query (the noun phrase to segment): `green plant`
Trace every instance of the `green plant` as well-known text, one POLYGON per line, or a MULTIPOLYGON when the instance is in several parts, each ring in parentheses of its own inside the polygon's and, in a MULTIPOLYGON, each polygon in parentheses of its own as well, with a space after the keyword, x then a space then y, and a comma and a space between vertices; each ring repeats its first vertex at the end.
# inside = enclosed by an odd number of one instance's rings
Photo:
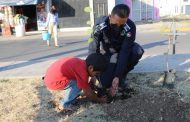
MULTIPOLYGON (((92 8, 88 6, 89 7, 85 7, 84 10, 87 14, 88 13, 92 12, 92 8)), ((93 30, 92 28, 88 29, 87 29, 86 33, 89 34, 90 34, 94 31, 93 30)), ((93 24, 91 20, 89 20, 85 23, 88 25, 90 25, 90 27, 92 27, 92 23, 93 24)), ((88 43, 91 43, 93 40, 93 38, 89 38, 88 41, 88 43)))

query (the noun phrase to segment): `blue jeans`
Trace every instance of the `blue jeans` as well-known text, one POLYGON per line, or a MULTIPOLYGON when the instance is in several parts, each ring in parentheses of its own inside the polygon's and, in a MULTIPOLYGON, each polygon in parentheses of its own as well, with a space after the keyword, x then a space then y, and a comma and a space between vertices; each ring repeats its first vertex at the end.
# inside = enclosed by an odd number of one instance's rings
POLYGON ((65 90, 65 95, 63 99, 61 101, 61 105, 65 108, 72 106, 76 101, 76 98, 80 95, 81 91, 81 89, 79 89, 77 85, 77 81, 73 80, 70 80, 69 84, 67 86, 64 90, 65 90))

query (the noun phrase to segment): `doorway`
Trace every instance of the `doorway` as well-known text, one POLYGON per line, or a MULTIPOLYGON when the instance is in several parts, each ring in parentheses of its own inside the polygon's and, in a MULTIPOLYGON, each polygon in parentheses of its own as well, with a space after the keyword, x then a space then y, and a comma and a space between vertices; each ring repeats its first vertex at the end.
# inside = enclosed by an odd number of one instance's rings
POLYGON ((36 31, 37 29, 37 20, 36 9, 36 5, 26 5, 22 6, 16 6, 14 7, 15 15, 17 14, 21 14, 27 17, 28 17, 27 22, 25 26, 26 31, 36 31))
POLYGON ((132 17, 133 21, 142 21, 146 22, 150 20, 153 20, 153 0, 132 0, 132 17))
POLYGON ((93 0, 93 7, 94 11, 93 9, 94 13, 94 21, 95 23, 97 19, 101 16, 107 16, 108 14, 108 0, 93 0))

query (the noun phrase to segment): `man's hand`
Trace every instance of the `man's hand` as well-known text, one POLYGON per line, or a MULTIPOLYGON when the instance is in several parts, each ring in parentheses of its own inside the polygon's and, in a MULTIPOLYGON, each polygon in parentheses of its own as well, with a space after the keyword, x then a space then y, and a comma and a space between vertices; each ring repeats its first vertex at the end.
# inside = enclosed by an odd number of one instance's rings
POLYGON ((118 90, 119 80, 119 78, 117 77, 115 77, 112 82, 111 93, 112 96, 115 96, 118 90))

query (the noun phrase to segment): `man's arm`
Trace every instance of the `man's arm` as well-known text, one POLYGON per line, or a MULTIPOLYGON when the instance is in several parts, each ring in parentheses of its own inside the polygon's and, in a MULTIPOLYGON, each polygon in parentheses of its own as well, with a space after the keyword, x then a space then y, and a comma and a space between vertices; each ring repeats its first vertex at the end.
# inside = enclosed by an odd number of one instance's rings
POLYGON ((136 35, 136 27, 134 23, 130 31, 128 32, 127 33, 123 43, 120 51, 118 57, 116 69, 115 74, 115 76, 112 82, 112 86, 110 90, 111 90, 111 95, 114 96, 115 96, 115 95, 117 92, 118 91, 118 87, 119 83, 122 78, 124 71, 127 66, 128 60, 129 60, 129 56, 132 50, 132 47, 134 43, 136 35))
POLYGON ((136 27, 134 23, 131 27, 130 31, 128 32, 127 33, 125 39, 123 43, 120 51, 118 57, 117 65, 115 73, 115 77, 116 77, 120 78, 118 79, 121 80, 125 69, 126 69, 129 59, 129 56, 132 50, 132 47, 134 43, 136 36, 136 27))
POLYGON ((89 43, 88 52, 90 54, 98 52, 99 54, 100 50, 100 43, 101 33, 100 32, 96 33, 93 32, 91 35, 92 41, 89 43))

